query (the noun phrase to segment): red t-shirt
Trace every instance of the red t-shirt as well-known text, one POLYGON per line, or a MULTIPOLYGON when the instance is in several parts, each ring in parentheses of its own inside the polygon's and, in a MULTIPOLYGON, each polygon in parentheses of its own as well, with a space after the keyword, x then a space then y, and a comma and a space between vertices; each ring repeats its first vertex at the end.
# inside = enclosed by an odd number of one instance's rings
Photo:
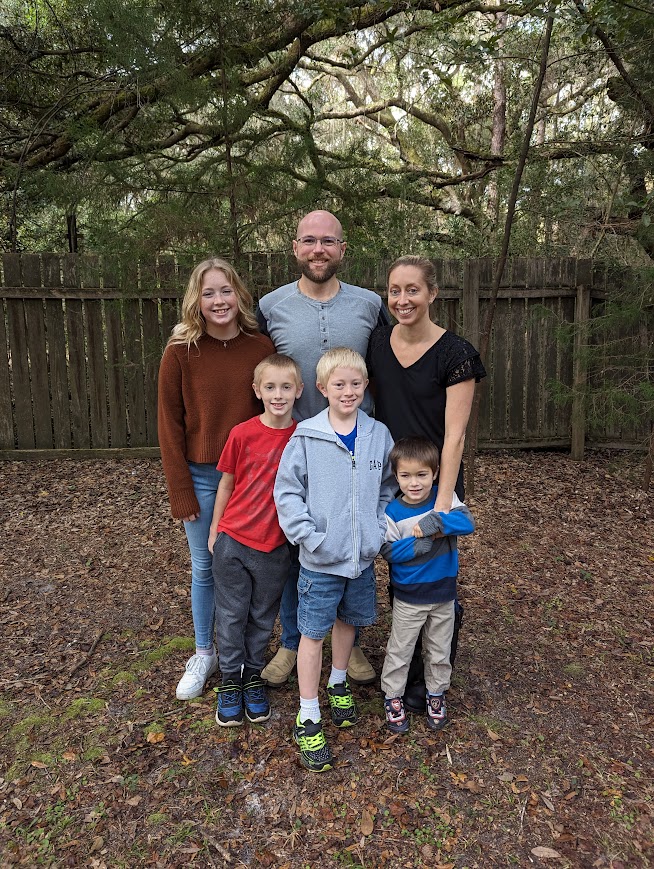
POLYGON ((263 552, 269 552, 285 542, 286 538, 279 525, 273 494, 274 483, 281 455, 297 425, 295 421, 285 429, 274 429, 264 425, 257 416, 233 427, 221 454, 217 467, 219 471, 234 475, 234 489, 216 530, 224 532, 242 544, 263 552))

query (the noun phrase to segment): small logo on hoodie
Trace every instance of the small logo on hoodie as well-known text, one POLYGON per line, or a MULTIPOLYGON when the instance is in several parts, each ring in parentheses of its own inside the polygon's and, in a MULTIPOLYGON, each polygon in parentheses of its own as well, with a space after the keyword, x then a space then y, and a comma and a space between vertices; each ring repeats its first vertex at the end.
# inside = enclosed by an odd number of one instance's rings
POLYGON ((370 462, 370 469, 371 471, 376 470, 381 470, 382 468, 382 463, 379 461, 375 459, 371 459, 370 462))

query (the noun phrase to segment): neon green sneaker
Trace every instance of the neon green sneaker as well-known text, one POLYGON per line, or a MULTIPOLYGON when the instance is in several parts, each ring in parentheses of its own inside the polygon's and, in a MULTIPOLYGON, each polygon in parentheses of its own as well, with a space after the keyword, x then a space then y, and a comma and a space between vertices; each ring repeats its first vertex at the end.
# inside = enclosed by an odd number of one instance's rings
POLYGON ((309 719, 300 724, 300 717, 298 713, 293 729, 293 737, 300 750, 300 757, 302 765, 309 770, 315 772, 323 772, 333 768, 333 757, 325 739, 321 721, 315 723, 309 719))
POLYGON ((340 728, 349 727, 355 724, 358 719, 357 710, 353 696, 347 681, 331 686, 327 686, 327 691, 331 713, 332 722, 335 726, 340 728))

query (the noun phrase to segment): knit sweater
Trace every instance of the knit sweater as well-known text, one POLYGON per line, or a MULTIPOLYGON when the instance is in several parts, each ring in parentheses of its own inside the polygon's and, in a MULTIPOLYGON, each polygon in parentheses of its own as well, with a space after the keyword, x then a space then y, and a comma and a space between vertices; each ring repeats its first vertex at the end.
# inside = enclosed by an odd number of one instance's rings
POLYGON ((228 341, 217 340, 204 333, 196 345, 169 344, 164 352, 160 367, 158 386, 158 433, 172 516, 182 518, 200 512, 187 462, 217 464, 232 427, 257 414, 262 409, 252 390, 253 371, 259 362, 275 350, 270 339, 259 334, 242 333, 228 341))

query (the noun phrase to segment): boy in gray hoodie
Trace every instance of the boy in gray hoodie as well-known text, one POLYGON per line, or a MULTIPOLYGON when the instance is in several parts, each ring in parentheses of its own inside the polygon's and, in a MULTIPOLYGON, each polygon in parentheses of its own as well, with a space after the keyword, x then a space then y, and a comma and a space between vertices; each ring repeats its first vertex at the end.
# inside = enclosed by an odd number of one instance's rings
POLYGON ((387 428, 359 409, 368 382, 365 361, 358 353, 347 348, 334 348, 323 355, 316 366, 317 388, 327 399, 330 407, 298 425, 281 457, 273 493, 280 525, 290 542, 299 545, 301 567, 298 582, 298 628, 301 634, 297 663, 301 705, 292 731, 304 766, 311 771, 321 772, 332 768, 333 760, 323 732, 318 696, 324 637, 332 630, 332 669, 327 689, 333 724, 338 727, 353 726, 358 716, 346 674, 356 628, 374 623, 376 616, 376 593, 373 563, 386 537, 385 509, 393 497, 395 483, 388 456, 394 443, 387 428))

